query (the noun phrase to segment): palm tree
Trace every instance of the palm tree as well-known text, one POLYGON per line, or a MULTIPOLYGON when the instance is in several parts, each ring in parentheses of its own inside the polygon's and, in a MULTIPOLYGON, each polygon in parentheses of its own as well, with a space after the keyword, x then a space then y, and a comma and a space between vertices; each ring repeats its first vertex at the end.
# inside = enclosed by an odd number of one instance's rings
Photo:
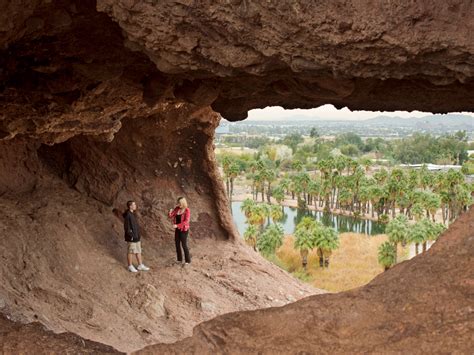
POLYGON ((294 248, 300 250, 300 254, 302 258, 302 264, 305 271, 307 267, 307 257, 309 253, 315 246, 314 230, 315 230, 317 226, 317 222, 311 217, 303 217, 296 227, 295 235, 294 248))
POLYGON ((423 252, 426 251, 427 247, 427 242, 428 240, 433 241, 437 240, 439 236, 446 228, 443 224, 430 221, 428 218, 424 218, 419 222, 423 227, 425 229, 426 235, 425 240, 423 243, 423 252))
POLYGON ((230 182, 229 201, 232 201, 233 190, 234 186, 234 181, 235 179, 238 175, 240 171, 240 168, 237 162, 233 161, 232 162, 228 168, 227 172, 227 176, 230 182))
POLYGON ((302 260, 302 265, 305 271, 307 270, 307 257, 309 253, 315 246, 315 242, 312 234, 310 230, 304 228, 296 229, 295 235, 294 248, 300 251, 300 253, 302 260))
POLYGON ((262 203, 260 204, 256 204, 250 209, 250 213, 248 218, 248 222, 251 224, 260 226, 260 230, 263 230, 263 226, 265 223, 266 218, 269 216, 269 207, 266 203, 262 203))
POLYGON ((425 193, 422 203, 427 213, 427 217, 429 217, 431 213, 433 222, 435 222, 435 216, 436 212, 441 206, 441 199, 438 194, 433 193, 429 192, 431 193, 425 193))
MULTIPOLYGON (((311 180, 308 187, 308 193, 311 197, 310 199, 314 200, 314 204, 316 208, 316 205, 317 201, 319 198, 321 190, 321 185, 319 180, 311 180)), ((309 201, 308 204, 311 204, 312 201, 309 201)))
POLYGON ((233 161, 231 157, 227 155, 225 155, 222 159, 222 164, 224 176, 226 177, 226 189, 227 195, 229 198, 230 194, 230 189, 229 172, 229 168, 233 161))
POLYGON ((417 222, 416 224, 410 227, 409 235, 408 237, 409 241, 415 244, 415 252, 417 256, 419 253, 419 245, 425 242, 427 237, 427 232, 424 225, 420 222, 417 222))
MULTIPOLYGON (((372 207, 372 217, 374 217, 374 213, 378 204, 383 196, 384 192, 382 188, 378 185, 374 185, 370 186, 369 191, 370 200, 372 207)), ((379 213, 377 210, 377 214, 379 215, 379 213)))
POLYGON ((408 221, 407 217, 403 215, 399 215, 394 219, 389 222, 386 228, 386 232, 389 237, 389 241, 394 245, 395 251, 395 264, 397 261, 397 249, 398 243, 407 243, 408 231, 409 231, 408 226, 408 221))
MULTIPOLYGON (((285 197, 284 188, 280 183, 278 186, 274 188, 272 192, 272 196, 274 197, 278 204, 280 204, 284 201, 285 197)), ((282 204, 281 206, 282 214, 283 212, 284 207, 282 204)))
POLYGON ((318 225, 314 231, 315 245, 318 249, 319 263, 321 267, 329 267, 329 258, 333 251, 339 247, 339 240, 337 232, 332 228, 318 225))
POLYGON ((244 233, 244 239, 246 243, 250 246, 256 251, 256 248, 259 231, 257 227, 256 226, 251 224, 247 228, 244 233))
POLYGON ((274 224, 275 222, 281 221, 284 215, 284 214, 282 210, 279 206, 275 205, 271 205, 270 208, 270 216, 274 224))
MULTIPOLYGON (((269 256, 274 254, 276 250, 282 245, 282 241, 284 234, 283 227, 279 224, 272 224, 266 228, 263 234, 258 238, 257 243, 258 250, 265 256, 269 256)), ((280 209, 277 210, 280 211, 280 209)))
POLYGON ((417 202, 417 203, 414 204, 411 209, 411 212, 415 219, 415 221, 419 221, 422 217, 424 212, 422 204, 417 202))
POLYGON ((308 173, 306 172, 302 172, 297 175, 297 180, 300 186, 303 193, 303 198, 306 202, 307 204, 308 200, 306 195, 308 188, 308 187, 311 181, 311 179, 308 173))
POLYGON ((247 219, 249 218, 252 210, 253 206, 255 206, 255 202, 252 200, 248 198, 242 202, 240 209, 244 214, 247 219))
MULTIPOLYGON (((270 198, 272 193, 271 188, 271 183, 276 179, 276 175, 275 170, 268 167, 264 167, 264 168, 260 170, 263 186, 265 185, 265 182, 267 182, 267 202, 270 203, 270 198)), ((263 194, 264 186, 262 189, 262 202, 263 200, 263 194)))
POLYGON ((292 168, 296 171, 298 172, 302 170, 303 168, 303 164, 302 162, 298 160, 294 160, 292 164, 292 168))
POLYGON ((394 245, 389 242, 385 242, 379 246, 378 251, 378 262, 384 267, 384 271, 386 271, 392 266, 396 263, 396 247, 394 247, 394 245))
POLYGON ((370 168, 373 164, 372 160, 368 158, 360 158, 359 160, 360 166, 361 164, 364 168, 366 173, 368 173, 370 168))

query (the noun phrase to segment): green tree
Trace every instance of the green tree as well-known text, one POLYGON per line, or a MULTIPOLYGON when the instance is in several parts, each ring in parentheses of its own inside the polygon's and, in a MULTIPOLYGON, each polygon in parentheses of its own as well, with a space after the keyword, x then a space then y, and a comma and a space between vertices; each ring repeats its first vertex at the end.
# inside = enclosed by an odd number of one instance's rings
MULTIPOLYGON (((277 202, 279 204, 280 204, 284 201, 285 197, 284 187, 281 184, 279 185, 273 189, 272 194, 272 195, 277 202)), ((281 209, 283 213, 283 205, 281 205, 281 209)))
POLYGON ((319 133, 316 128, 312 127, 314 128, 311 128, 310 133, 310 137, 313 138, 318 138, 320 136, 319 133))
POLYGON ((386 228, 386 233, 389 237, 389 240, 393 245, 395 249, 395 264, 397 261, 397 247, 399 243, 406 243, 408 240, 408 221, 405 215, 399 215, 394 219, 389 222, 386 228))
POLYGON ((258 249, 263 255, 267 257, 274 254, 276 250, 282 245, 282 241, 284 234, 283 227, 279 224, 272 224, 267 227, 264 232, 257 240, 257 245, 258 249))
POLYGON ((279 206, 275 205, 271 205, 270 208, 270 216, 273 222, 274 223, 275 223, 282 220, 284 216, 282 209, 279 206))
POLYGON ((337 232, 332 228, 321 225, 317 225, 317 226, 313 232, 315 240, 315 245, 318 249, 317 254, 318 252, 320 267, 329 267, 329 258, 333 251, 339 247, 339 240, 337 232))
POLYGON ((414 225, 410 227, 409 234, 408 238, 410 242, 415 244, 415 252, 417 256, 419 253, 419 245, 425 242, 427 237, 427 232, 424 225, 420 222, 418 222, 414 224, 414 225))
POLYGON ((240 209, 243 212, 247 219, 249 218, 253 207, 255 206, 255 202, 252 200, 248 198, 242 202, 240 209))
POLYGON ((256 251, 257 240, 258 238, 259 232, 258 228, 254 225, 249 225, 245 231, 244 234, 244 239, 246 243, 250 246, 256 251))
POLYGON ((293 153, 295 153, 297 149, 297 146, 298 144, 303 142, 303 139, 301 135, 297 134, 289 134, 282 139, 281 144, 287 145, 288 146, 292 149, 293 153))
POLYGON ((392 243, 388 242, 385 242, 379 246, 378 251, 378 262, 384 267, 384 271, 386 271, 395 264, 396 264, 396 248, 392 243))
POLYGON ((310 251, 315 248, 316 244, 315 235, 313 233, 316 227, 316 221, 311 217, 303 217, 296 227, 295 235, 294 248, 300 251, 300 253, 302 260, 302 264, 305 272, 307 268, 307 258, 310 251))

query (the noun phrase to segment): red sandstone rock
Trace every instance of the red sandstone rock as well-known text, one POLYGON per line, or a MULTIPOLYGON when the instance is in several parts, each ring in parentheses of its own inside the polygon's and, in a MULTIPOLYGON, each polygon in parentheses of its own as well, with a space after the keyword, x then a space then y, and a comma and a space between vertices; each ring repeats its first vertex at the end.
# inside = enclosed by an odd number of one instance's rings
POLYGON ((44 327, 37 323, 28 324, 26 325, 16 324, 12 322, 0 315, 0 351, 4 354, 101 354, 122 354, 109 346, 89 341, 71 333, 55 334, 50 331, 45 330, 44 327))
MULTIPOLYGON (((68 330, 127 351, 158 342, 171 342, 191 334, 192 327, 221 313, 281 305, 281 291, 297 300, 312 291, 240 244, 212 154, 212 137, 221 112, 228 119, 244 119, 248 109, 270 105, 306 108, 328 103, 359 109, 415 109, 440 112, 474 109, 473 10, 472 1, 428 2, 382 2, 230 1, 225 3, 185 1, 40 0, 24 2, 0 0, 0 199, 2 240, 0 244, 0 296, 4 302, 1 310, 24 322, 37 319, 54 331, 68 330), (130 197, 138 201, 151 273, 132 278, 123 268, 122 222, 114 215, 130 197), (181 193, 189 197, 192 207, 194 267, 186 273, 169 268, 173 252, 168 237, 172 231, 163 213, 181 193), (129 301, 134 289, 151 290, 143 300, 129 301)), ((258 312, 259 320, 250 314, 224 316, 197 329, 195 337, 161 350, 172 352, 184 349, 195 351, 264 349, 286 352, 299 347, 313 351, 427 351, 465 351, 472 343, 472 325, 466 304, 472 297, 472 210, 453 232, 427 254, 400 265, 361 290, 302 301, 286 308, 258 312), (293 344, 290 324, 302 333, 293 344), (307 328, 316 324, 315 332, 307 332, 307 328), (242 320, 246 330, 235 323, 242 320), (235 331, 224 335, 223 328, 235 331)))

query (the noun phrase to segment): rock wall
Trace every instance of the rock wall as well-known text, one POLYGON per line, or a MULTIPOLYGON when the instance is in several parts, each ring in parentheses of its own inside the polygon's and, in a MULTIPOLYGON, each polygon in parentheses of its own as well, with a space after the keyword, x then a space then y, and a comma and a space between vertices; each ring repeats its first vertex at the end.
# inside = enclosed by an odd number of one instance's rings
MULTIPOLYGON (((238 240, 213 156, 212 137, 221 114, 232 120, 243 119, 251 108, 279 105, 289 108, 307 108, 329 103, 354 109, 381 110, 473 111, 474 107, 473 1, 364 2, 343 0, 327 2, 298 1, 90 0, 50 0, 16 1, 0 0, 0 203, 1 217, 0 269, 2 310, 18 321, 38 320, 57 331, 69 330, 128 351, 156 342, 172 342, 190 334, 193 326, 221 313, 283 304, 318 291, 307 288, 246 249, 238 240), (119 212, 128 198, 137 200, 145 239, 150 244, 148 257, 159 273, 130 280, 124 269, 119 212), (163 214, 179 195, 186 195, 191 203, 197 267, 186 274, 171 269, 167 260, 174 254, 168 240, 171 229, 163 214), (158 304, 134 298, 136 288, 157 300, 158 304), (180 303, 192 317, 191 323, 181 315, 180 303)), ((420 272, 417 266, 433 268, 439 255, 433 252, 417 259, 410 275, 433 285, 429 290, 435 299, 450 279, 420 272)), ((201 349, 207 341, 217 349, 238 349, 216 331, 216 337, 199 336, 181 344, 187 349, 201 349)), ((445 247, 447 238, 439 244, 447 263, 445 275, 457 275, 447 265, 465 267, 472 256, 445 247)), ((389 318, 397 331, 388 335, 407 339, 413 327, 423 326, 406 316, 389 318)), ((284 310, 298 317, 315 317, 323 323, 331 314, 304 311, 302 302, 284 310)), ((336 311, 334 343, 358 333, 341 325, 336 311)), ((362 299, 356 309, 371 301, 369 288, 333 298, 362 299)), ((381 328, 385 309, 375 307, 367 331, 381 328)), ((462 310, 469 293, 458 293, 442 317, 452 314, 457 304, 462 310)), ((376 291, 385 302, 401 306, 397 293, 376 291)), ((442 319, 434 307, 440 304, 427 299, 433 327, 442 319)), ((400 295, 417 295, 413 284, 405 284, 400 295)), ((409 341, 388 349, 395 351, 411 350, 409 341)), ((255 322, 254 335, 265 329, 266 312, 261 323, 255 322)), ((379 280, 404 278, 404 274, 393 271, 379 280)), ((451 318, 461 324, 458 336, 464 339, 462 318, 451 318)), ((450 335, 444 327, 436 337, 442 340, 450 335)), ((465 225, 472 222, 472 213, 462 218, 465 225)), ((471 278, 470 274, 458 273, 459 281, 471 278)), ((354 325, 367 319, 354 315, 354 325)), ((359 337, 360 341, 375 344, 374 339, 359 337)), ((472 240, 462 235, 468 247, 472 240)), ((261 347, 257 341, 249 349, 261 347)), ((361 346, 362 351, 377 350, 361 346)))

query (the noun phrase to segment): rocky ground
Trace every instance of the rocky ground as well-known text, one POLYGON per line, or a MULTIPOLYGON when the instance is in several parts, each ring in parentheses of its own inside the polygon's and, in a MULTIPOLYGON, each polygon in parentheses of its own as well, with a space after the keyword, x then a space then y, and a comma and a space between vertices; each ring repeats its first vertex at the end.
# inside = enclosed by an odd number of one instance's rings
POLYGON ((0 245, 0 311, 16 321, 23 322, 37 321, 56 332, 70 331, 88 339, 111 345, 121 351, 137 350, 148 344, 176 341, 192 334, 193 327, 199 323, 224 313, 283 305, 319 291, 301 283, 285 272, 272 265, 242 243, 189 237, 193 262, 188 268, 175 264, 174 241, 172 235, 151 235, 143 240, 145 262, 152 268, 149 272, 130 274, 125 267, 125 248, 121 220, 100 202, 85 198, 61 181, 50 181, 47 188, 37 188, 33 193, 11 199, 0 197, 0 210, 9 212, 1 215, 0 219, 3 241, 0 245))

